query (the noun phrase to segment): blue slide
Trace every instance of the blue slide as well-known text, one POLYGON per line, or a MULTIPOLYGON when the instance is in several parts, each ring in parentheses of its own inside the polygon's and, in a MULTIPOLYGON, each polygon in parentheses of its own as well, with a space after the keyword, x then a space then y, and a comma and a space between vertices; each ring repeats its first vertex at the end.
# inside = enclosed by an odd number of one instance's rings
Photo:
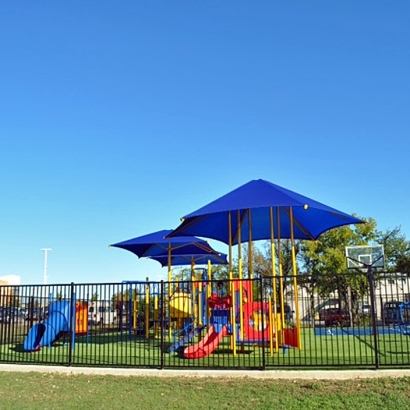
POLYGON ((51 303, 49 307, 49 311, 47 319, 43 323, 39 323, 33 326, 28 333, 23 346, 25 351, 35 351, 45 346, 50 346, 56 339, 58 334, 62 331, 70 331, 70 308, 71 310, 70 302, 64 301, 57 301, 51 303))

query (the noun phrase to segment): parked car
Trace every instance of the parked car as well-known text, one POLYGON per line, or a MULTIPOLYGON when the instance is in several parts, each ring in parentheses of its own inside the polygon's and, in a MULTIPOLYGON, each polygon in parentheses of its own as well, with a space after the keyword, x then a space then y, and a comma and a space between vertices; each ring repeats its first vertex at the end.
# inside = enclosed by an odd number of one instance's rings
POLYGON ((323 321, 325 325, 325 326, 329 326, 340 325, 348 324, 350 319, 348 311, 344 309, 332 308, 328 308, 326 309, 322 309, 319 313, 319 320, 323 321))
POLYGON ((365 316, 370 316, 371 314, 371 305, 367 303, 363 303, 363 304, 359 306, 357 313, 360 315, 365 316))
POLYGON ((38 308, 31 309, 27 309, 27 312, 25 316, 26 320, 41 321, 43 321, 48 315, 48 309, 46 308, 42 308, 36 307, 38 308))
POLYGON ((35 309, 28 309, 28 310, 25 316, 26 320, 31 320, 35 321, 39 320, 37 313, 35 309))
POLYGON ((9 317, 8 312, 6 307, 1 307, 0 310, 0 323, 8 323, 9 317))
POLYGON ((89 306, 88 315, 88 319, 89 323, 94 324, 114 324, 117 319, 117 314, 116 310, 112 307, 107 306, 100 304, 97 302, 89 306))
POLYGON ((383 309, 383 320, 385 324, 406 324, 410 323, 410 308, 404 302, 398 301, 389 301, 384 304, 383 309))
POLYGON ((23 312, 21 312, 19 308, 11 307, 2 307, 0 310, 0 322, 3 323, 23 323, 25 319, 23 312))

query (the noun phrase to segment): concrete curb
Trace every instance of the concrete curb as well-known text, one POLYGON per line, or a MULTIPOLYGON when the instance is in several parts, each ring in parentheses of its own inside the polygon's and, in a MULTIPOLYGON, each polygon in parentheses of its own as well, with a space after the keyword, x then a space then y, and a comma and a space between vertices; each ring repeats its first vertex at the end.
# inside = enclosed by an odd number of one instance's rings
POLYGON ((293 370, 251 371, 197 370, 174 370, 140 369, 105 368, 52 366, 34 365, 0 364, 0 371, 5 372, 32 372, 56 374, 75 375, 81 374, 90 375, 108 375, 132 377, 198 378, 223 378, 227 379, 231 378, 274 379, 301 380, 343 380, 360 379, 381 378, 388 377, 393 378, 410 377, 410 369, 363 370, 303 370, 299 371, 293 370))

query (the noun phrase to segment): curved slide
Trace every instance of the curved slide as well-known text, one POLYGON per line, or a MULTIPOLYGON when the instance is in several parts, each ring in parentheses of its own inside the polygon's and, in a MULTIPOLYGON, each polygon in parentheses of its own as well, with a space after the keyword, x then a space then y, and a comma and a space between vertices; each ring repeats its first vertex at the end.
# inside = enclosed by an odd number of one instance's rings
POLYGON ((216 349, 223 337, 228 336, 228 329, 225 325, 220 332, 216 332, 214 326, 212 326, 206 336, 198 343, 192 346, 185 348, 184 353, 184 357, 188 359, 197 359, 202 358, 212 353, 216 349))
POLYGON ((43 323, 39 323, 33 326, 29 331, 23 346, 25 351, 35 351, 44 346, 49 346, 54 342, 61 331, 70 331, 70 302, 62 301, 58 301, 50 304, 49 309, 49 314, 47 318, 43 323))

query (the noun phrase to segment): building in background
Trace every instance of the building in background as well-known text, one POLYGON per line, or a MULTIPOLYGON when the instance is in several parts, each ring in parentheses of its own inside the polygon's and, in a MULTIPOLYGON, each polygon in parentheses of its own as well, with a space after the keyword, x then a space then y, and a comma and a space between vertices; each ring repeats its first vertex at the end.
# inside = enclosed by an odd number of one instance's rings
POLYGON ((21 284, 21 277, 14 275, 8 275, 0 277, 0 306, 9 306, 13 304, 13 296, 19 296, 15 294, 14 287, 21 284))

